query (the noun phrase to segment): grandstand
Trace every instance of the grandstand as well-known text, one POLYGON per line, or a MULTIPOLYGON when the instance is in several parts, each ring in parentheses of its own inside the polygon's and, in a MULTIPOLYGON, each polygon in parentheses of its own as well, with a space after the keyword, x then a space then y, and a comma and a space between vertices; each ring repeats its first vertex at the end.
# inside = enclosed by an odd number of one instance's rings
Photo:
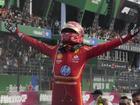
MULTIPOLYGON (((59 39, 60 23, 60 15, 60 10, 62 1, 66 4, 66 21, 73 20, 81 22, 85 29, 86 34, 90 36, 96 37, 100 40, 104 40, 105 41, 111 39, 117 35, 121 35, 127 32, 127 28, 133 21, 135 19, 137 23, 140 23, 140 14, 138 10, 139 6, 136 2, 132 3, 129 1, 121 2, 124 0, 99 0, 99 2, 94 2, 94 0, 90 4, 90 1, 82 0, 68 0, 72 2, 68 2, 67 0, 41 0, 32 0, 32 3, 29 2, 31 0, 19 0, 18 3, 17 0, 10 0, 4 3, 6 4, 0 8, 0 18, 1 24, 0 31, 0 78, 1 76, 0 82, 6 78, 10 75, 14 75, 12 83, 8 82, 9 84, 6 83, 2 89, 0 85, 0 91, 7 91, 6 89, 10 84, 18 86, 18 92, 20 89, 20 85, 24 86, 29 85, 33 74, 39 76, 39 90, 51 90, 51 82, 52 80, 51 75, 52 63, 48 57, 41 54, 31 47, 20 41, 16 39, 4 29, 4 22, 9 21, 19 25, 20 29, 30 35, 41 40, 44 36, 42 34, 46 29, 51 30, 52 37, 56 39, 50 41, 53 41, 59 39), (122 14, 121 10, 123 10, 125 6, 129 6, 133 11, 129 14, 122 14), (129 17, 129 20, 125 20, 125 17, 129 17), (31 10, 31 3, 33 5, 31 10), (131 8, 136 7, 138 8, 131 8)), ((110 91, 115 88, 122 92, 130 92, 134 90, 140 86, 140 52, 139 37, 136 39, 131 41, 125 45, 123 45, 92 60, 88 63, 86 67, 86 71, 83 76, 83 82, 82 86, 84 91, 93 91, 94 89, 99 88, 105 91, 110 91)), ((13 78, 9 78, 9 82, 13 78)))

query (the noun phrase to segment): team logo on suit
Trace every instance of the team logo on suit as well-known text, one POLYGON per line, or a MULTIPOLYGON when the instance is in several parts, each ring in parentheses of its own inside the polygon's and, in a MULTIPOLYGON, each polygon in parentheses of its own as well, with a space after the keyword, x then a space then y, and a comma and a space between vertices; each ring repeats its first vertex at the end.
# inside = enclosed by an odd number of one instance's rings
POLYGON ((71 68, 67 65, 63 65, 65 66, 62 66, 60 71, 61 75, 65 76, 69 76, 71 72, 71 68))

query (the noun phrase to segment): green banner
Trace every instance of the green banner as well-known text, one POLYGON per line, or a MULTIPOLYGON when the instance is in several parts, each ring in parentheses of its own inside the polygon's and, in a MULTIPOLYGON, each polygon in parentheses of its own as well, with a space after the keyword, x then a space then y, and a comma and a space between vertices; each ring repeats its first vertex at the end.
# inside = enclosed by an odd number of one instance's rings
POLYGON ((86 0, 58 0, 56 1, 62 2, 67 4, 78 8, 83 9, 85 8, 86 0))
POLYGON ((83 9, 89 11, 101 14, 106 14, 107 12, 107 6, 108 6, 106 2, 106 0, 59 0, 57 1, 63 2, 69 5, 74 6, 83 10, 83 9))
POLYGON ((107 9, 108 3, 107 5, 106 0, 86 0, 86 3, 85 10, 93 12, 100 14, 105 14, 103 15, 107 14, 107 9))
POLYGON ((2 8, 5 4, 5 0, 0 0, 0 6, 2 6, 2 8))
MULTIPOLYGON (((20 31, 21 32, 26 33, 28 35, 35 37, 45 37, 43 36, 46 30, 46 29, 35 27, 22 25, 18 25, 18 27, 20 31)), ((1 29, 0 30, 5 32, 9 32, 5 29, 5 24, 4 26, 5 22, 1 22, 1 29)))
POLYGON ((101 89, 101 90, 109 92, 110 91, 113 89, 114 84, 113 80, 112 82, 106 81, 105 81, 103 77, 102 80, 98 81, 93 81, 93 89, 101 89))
MULTIPOLYGON (((13 91, 17 89, 16 87, 18 79, 17 80, 17 75, 13 75, 15 74, 8 76, 10 75, 6 75, 2 74, 0 76, 0 85, 1 83, 0 87, 0 91, 13 91)), ((27 87, 31 80, 31 76, 27 76, 26 74, 26 76, 20 75, 20 80, 19 81, 21 86, 23 87, 19 87, 23 89, 19 89, 22 90, 26 90, 27 87)))

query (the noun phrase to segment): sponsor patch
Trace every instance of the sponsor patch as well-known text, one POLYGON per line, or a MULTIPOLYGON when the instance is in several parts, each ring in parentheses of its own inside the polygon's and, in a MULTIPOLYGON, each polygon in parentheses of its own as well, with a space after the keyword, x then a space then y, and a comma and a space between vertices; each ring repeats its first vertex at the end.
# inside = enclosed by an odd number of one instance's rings
POLYGON ((63 55, 60 53, 56 55, 56 63, 58 63, 58 64, 62 62, 63 55))
POLYGON ((77 63, 78 63, 80 59, 78 55, 74 55, 72 59, 72 62, 77 63))
POLYGON ((71 69, 68 65, 64 65, 62 66, 60 71, 61 75, 65 76, 69 76, 71 72, 71 69))

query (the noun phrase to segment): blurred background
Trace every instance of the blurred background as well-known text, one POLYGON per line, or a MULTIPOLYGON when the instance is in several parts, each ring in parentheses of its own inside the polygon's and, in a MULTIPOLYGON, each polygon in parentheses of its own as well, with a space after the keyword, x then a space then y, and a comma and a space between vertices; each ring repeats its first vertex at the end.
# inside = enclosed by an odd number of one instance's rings
MULTIPOLYGON (((18 25, 19 29, 23 32, 37 39, 49 44, 56 44, 60 37, 60 31, 62 27, 63 22, 66 22, 72 20, 80 22, 84 28, 85 34, 88 38, 96 38, 100 44, 101 43, 110 40, 121 35, 127 34, 128 28, 130 25, 135 23, 140 24, 140 4, 139 0, 0 0, 0 90, 2 93, 14 91, 18 92, 25 91, 39 91, 39 92, 51 90, 53 78, 52 77, 52 62, 49 57, 40 53, 31 47, 27 45, 21 41, 16 39, 9 33, 8 33, 4 27, 4 23, 8 21, 18 25)), ((134 91, 140 87, 140 37, 135 37, 137 38, 131 40, 127 43, 101 55, 96 58, 90 60, 86 66, 86 69, 83 75, 82 86, 83 91, 92 91, 96 89, 100 89, 106 92, 111 92, 112 90, 116 90, 121 93, 130 93, 134 91)))

